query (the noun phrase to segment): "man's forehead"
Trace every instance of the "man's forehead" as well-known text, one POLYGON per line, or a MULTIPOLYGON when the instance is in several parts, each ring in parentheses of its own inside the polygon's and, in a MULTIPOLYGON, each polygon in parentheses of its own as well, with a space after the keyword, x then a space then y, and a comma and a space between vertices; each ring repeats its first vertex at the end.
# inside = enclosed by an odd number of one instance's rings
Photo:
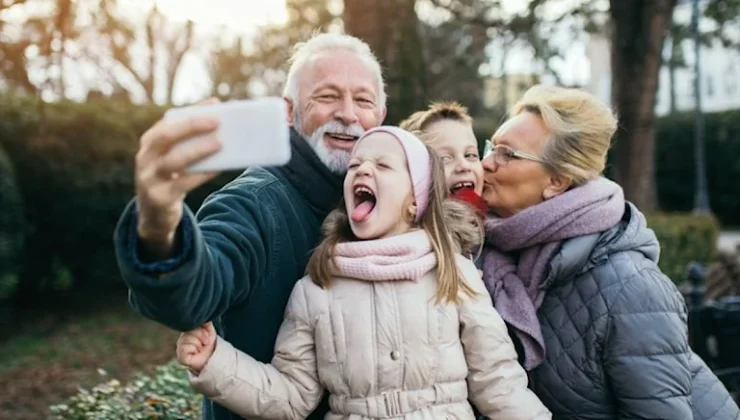
POLYGON ((357 90, 364 89, 376 94, 379 86, 379 82, 370 65, 367 61, 357 54, 349 51, 339 50, 329 50, 316 55, 305 67, 305 81, 316 87, 324 87, 357 90))

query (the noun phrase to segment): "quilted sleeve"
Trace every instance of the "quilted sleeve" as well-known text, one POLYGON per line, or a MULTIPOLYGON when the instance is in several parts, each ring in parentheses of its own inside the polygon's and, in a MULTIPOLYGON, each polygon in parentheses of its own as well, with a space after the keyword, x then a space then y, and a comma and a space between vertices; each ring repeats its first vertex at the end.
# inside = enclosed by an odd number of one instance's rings
MULTIPOLYGON (((610 295, 608 327, 604 345, 604 367, 614 398, 617 403, 619 419, 692 419, 691 392, 690 350, 688 342, 687 314, 683 300, 674 285, 654 266, 636 271, 616 284, 622 285, 610 295)), ((614 272, 619 273, 625 271, 616 266, 614 272)))
POLYGON ((459 307, 460 333, 469 370, 467 379, 471 399, 475 406, 485 416, 492 419, 525 420, 548 420, 552 418, 551 413, 528 387, 528 379, 525 370, 518 362, 515 349, 503 320, 493 307, 491 299, 487 292, 476 268, 471 261, 460 258, 459 264, 468 284, 479 294, 473 297, 465 296, 459 307))
POLYGON ((245 418, 283 419, 305 419, 319 403, 324 391, 318 377, 313 328, 309 319, 303 279, 294 289, 288 304, 284 321, 280 329, 276 342, 275 355, 271 364, 264 364, 257 361, 250 356, 236 349, 228 342, 219 337, 215 351, 199 375, 190 374, 190 383, 195 389, 225 408, 245 418))

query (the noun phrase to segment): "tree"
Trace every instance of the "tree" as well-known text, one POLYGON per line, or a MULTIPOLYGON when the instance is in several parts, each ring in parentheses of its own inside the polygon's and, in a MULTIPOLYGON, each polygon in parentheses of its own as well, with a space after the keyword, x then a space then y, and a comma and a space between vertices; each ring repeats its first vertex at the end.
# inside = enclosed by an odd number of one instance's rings
MULTIPOLYGON (((5 35, 0 43, 0 74, 8 89, 17 90, 35 95, 37 90, 36 86, 31 81, 27 69, 27 59, 25 53, 26 49, 31 43, 25 39, 9 39, 5 35)), ((14 0, 12 1, 0 1, 0 34, 4 32, 9 23, 2 19, 2 16, 11 10, 18 7, 23 7, 27 0, 14 0)))
POLYGON ((613 177, 624 189, 625 197, 644 211, 651 211, 657 209, 657 193, 655 185, 655 107, 659 73, 662 63, 662 51, 666 34, 670 27, 676 0, 610 0, 610 14, 612 26, 611 43, 612 89, 612 102, 619 114, 620 122, 613 149, 614 157, 613 177))
POLYGON ((95 40, 86 45, 86 55, 107 74, 114 90, 118 90, 122 87, 131 92, 132 87, 121 80, 122 72, 143 91, 146 102, 157 102, 157 91, 164 91, 164 103, 171 104, 173 100, 174 84, 184 56, 194 47, 194 25, 192 21, 177 23, 169 21, 159 10, 155 4, 141 21, 132 21, 123 17, 120 12, 123 6, 118 4, 118 0, 99 0, 99 6, 93 9, 92 19, 95 24, 92 29, 95 40), (156 77, 158 71, 163 71, 164 78, 156 77))
POLYGON ((428 76, 424 58, 424 50, 421 33, 421 26, 415 10, 415 0, 344 0, 344 23, 345 31, 367 42, 380 61, 384 69, 388 99, 388 111, 386 122, 392 124, 396 123, 414 111, 426 107, 428 100, 428 76))
POLYGON ((262 28, 251 42, 246 42, 243 37, 237 37, 226 41, 212 51, 209 62, 213 94, 225 98, 243 98, 251 96, 253 90, 257 89, 262 95, 280 95, 287 75, 286 63, 292 53, 295 44, 307 40, 316 32, 330 30, 339 23, 339 17, 336 12, 332 11, 328 0, 288 0, 286 4, 288 18, 285 23, 268 25, 262 28))
MULTIPOLYGON (((12 23, 20 27, 13 37, 4 32, 4 38, 0 46, 0 56, 2 63, 0 70, 9 88, 18 90, 35 95, 41 91, 53 93, 56 98, 66 98, 66 63, 75 59, 68 50, 79 35, 77 23, 77 3, 71 0, 12 0, 0 2, 0 13, 16 8, 23 8, 21 13, 27 17, 24 21, 12 23), (36 81, 32 80, 29 71, 31 64, 37 69, 36 81)), ((4 31, 11 23, 0 20, 0 30, 4 31)))
POLYGON ((477 23, 495 31, 511 32, 514 37, 527 40, 547 71, 551 59, 560 55, 560 51, 551 44, 547 30, 554 25, 568 25, 579 31, 603 31, 605 18, 609 19, 607 27, 611 41, 612 83, 612 101, 620 117, 620 128, 616 136, 614 148, 614 179, 624 187, 626 197, 647 212, 657 207, 654 173, 654 112, 658 81, 658 73, 662 63, 662 47, 676 1, 672 0, 611 0, 607 3, 601 0, 583 0, 560 12, 546 9, 554 4, 554 0, 530 0, 524 13, 507 16, 502 10, 501 1, 484 2, 473 0, 430 0, 436 5, 450 11, 457 18, 477 23))
POLYGON ((482 100, 483 80, 480 76, 479 70, 482 64, 489 60, 486 54, 486 47, 489 41, 485 29, 478 26, 455 21, 447 21, 440 24, 421 22, 421 35, 424 52, 422 65, 426 72, 427 84, 427 96, 430 101, 451 100, 456 100, 467 106, 470 113, 476 115, 482 112, 482 100))

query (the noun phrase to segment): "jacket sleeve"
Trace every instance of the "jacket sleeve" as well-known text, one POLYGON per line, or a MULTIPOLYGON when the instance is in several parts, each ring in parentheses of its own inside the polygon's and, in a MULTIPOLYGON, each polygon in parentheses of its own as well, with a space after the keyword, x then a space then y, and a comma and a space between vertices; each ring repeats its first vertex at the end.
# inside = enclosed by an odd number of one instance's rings
POLYGON ((135 201, 131 202, 120 219, 114 237, 117 259, 123 279, 129 288, 131 305, 141 314, 176 330, 187 331, 221 315, 233 304, 245 300, 257 283, 268 274, 268 260, 272 251, 270 236, 276 234, 275 217, 282 199, 281 191, 264 182, 252 185, 240 178, 208 197, 196 216, 185 206, 179 232, 183 245, 180 254, 169 260, 145 264, 139 259, 135 201))
POLYGON ((195 389, 222 406, 242 417, 248 418, 283 419, 304 419, 318 406, 324 391, 318 377, 314 338, 314 327, 310 324, 304 281, 300 281, 293 291, 276 342, 276 352, 271 364, 263 364, 237 349, 219 337, 215 351, 199 375, 189 374, 191 384, 195 389))
POLYGON ((528 420, 536 419, 540 420, 551 419, 551 413, 528 387, 528 380, 526 372, 518 362, 516 352, 503 320, 493 307, 491 299, 486 290, 479 274, 473 263, 461 258, 459 264, 461 270, 468 284, 478 293, 475 297, 461 296, 462 302, 458 305, 461 328, 461 337, 469 370, 467 381, 470 392, 470 398, 476 407, 484 416, 493 419, 528 420))
POLYGON ((621 282, 622 288, 607 304, 609 308, 608 327, 604 345, 604 368, 614 399, 617 403, 619 419, 641 419, 650 418, 673 419, 693 419, 691 404, 692 375, 690 369, 690 350, 688 342, 687 313, 682 299, 674 285, 655 268, 642 269, 621 282))

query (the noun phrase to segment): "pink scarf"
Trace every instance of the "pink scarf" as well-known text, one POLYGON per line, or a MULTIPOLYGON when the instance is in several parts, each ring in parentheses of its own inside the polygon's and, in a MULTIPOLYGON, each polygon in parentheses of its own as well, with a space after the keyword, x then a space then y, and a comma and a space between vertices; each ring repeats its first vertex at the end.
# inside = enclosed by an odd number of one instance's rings
POLYGON ((334 275, 368 281, 410 280, 416 281, 429 271, 436 267, 437 261, 426 232, 419 229, 411 232, 382 239, 341 243, 336 246, 335 257, 336 269, 334 275))

